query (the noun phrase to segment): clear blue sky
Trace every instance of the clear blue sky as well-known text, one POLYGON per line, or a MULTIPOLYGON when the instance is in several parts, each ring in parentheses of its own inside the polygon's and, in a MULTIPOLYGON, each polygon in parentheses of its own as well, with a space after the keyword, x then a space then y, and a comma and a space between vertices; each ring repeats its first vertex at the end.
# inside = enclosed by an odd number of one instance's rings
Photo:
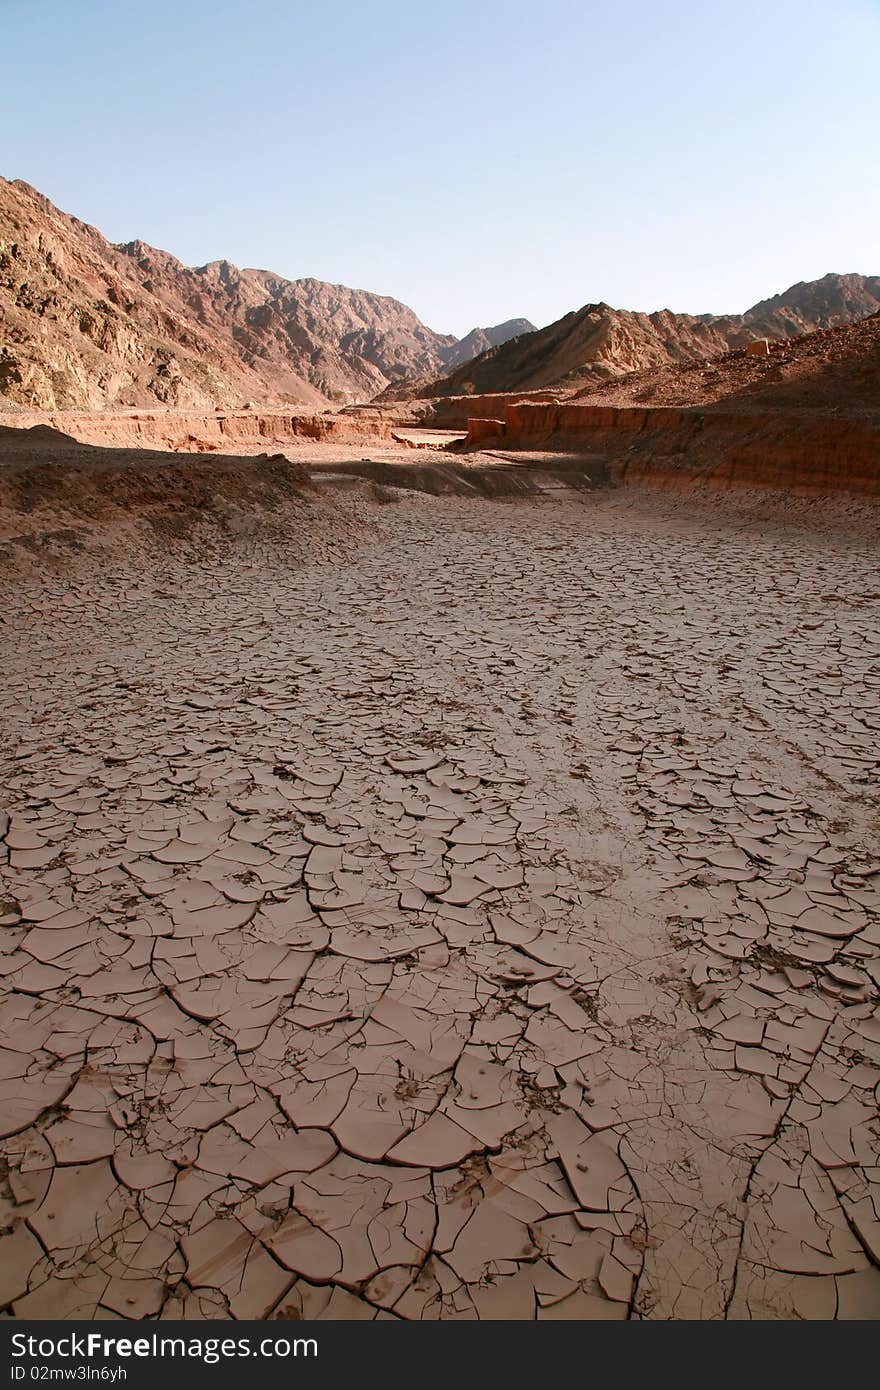
POLYGON ((736 311, 795 282, 833 271, 880 274, 880 0, 440 0, 144 0, 0 0, 0 31, 4 53, 0 174, 25 179, 117 242, 139 237, 195 265, 221 257, 295 278, 308 275, 393 295, 410 304, 432 328, 459 333, 521 314, 541 325, 593 299, 645 310, 736 311))

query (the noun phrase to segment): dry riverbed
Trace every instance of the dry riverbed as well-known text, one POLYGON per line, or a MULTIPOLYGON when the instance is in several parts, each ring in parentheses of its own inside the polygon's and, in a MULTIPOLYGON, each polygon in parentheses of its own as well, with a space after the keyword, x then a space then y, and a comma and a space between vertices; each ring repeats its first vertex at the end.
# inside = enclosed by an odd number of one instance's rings
POLYGON ((4 677, 0 886, 3 1211, 0 1300, 16 1317, 845 1318, 880 1316, 880 1011, 880 853, 876 821, 880 691, 876 545, 867 531, 793 527, 573 491, 521 502, 414 497, 369 507, 369 526, 338 562, 287 568, 258 546, 229 545, 200 566, 174 559, 137 571, 113 561, 5 580, 0 631, 4 677))

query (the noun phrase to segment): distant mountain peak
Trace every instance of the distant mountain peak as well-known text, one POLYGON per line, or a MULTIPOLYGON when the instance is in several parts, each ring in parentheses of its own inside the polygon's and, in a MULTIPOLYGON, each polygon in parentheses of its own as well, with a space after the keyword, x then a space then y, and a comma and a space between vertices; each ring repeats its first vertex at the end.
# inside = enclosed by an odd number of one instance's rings
POLYGON ((499 347, 516 337, 536 331, 535 326, 527 318, 515 318, 493 326, 473 329, 449 349, 445 359, 446 370, 452 370, 472 360, 479 355, 495 347, 499 347))

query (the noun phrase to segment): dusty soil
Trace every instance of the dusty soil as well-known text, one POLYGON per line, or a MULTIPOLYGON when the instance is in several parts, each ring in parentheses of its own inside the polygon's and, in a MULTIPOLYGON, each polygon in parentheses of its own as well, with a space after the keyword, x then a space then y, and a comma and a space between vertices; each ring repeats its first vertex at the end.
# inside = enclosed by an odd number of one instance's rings
POLYGON ((38 583, 48 571, 61 575, 91 572, 107 563, 135 582, 135 575, 171 552, 178 564, 218 564, 233 550, 238 563, 290 566, 339 561, 369 530, 369 518, 354 505, 342 508, 315 488, 307 466, 280 453, 253 457, 184 455, 82 444, 47 426, 26 429, 0 429, 0 567, 8 582, 31 575, 38 583))
POLYGON ((625 493, 565 491, 518 500, 426 496, 343 477, 296 516, 309 536, 333 525, 336 564, 287 563, 271 535, 259 546, 221 529, 197 566, 167 545, 4 573, 0 628, 5 686, 0 901, 5 989, 2 1005, 3 1235, 0 1239, 0 1304, 19 1317, 755 1318, 862 1318, 880 1315, 880 1011, 880 852, 876 824, 880 581, 872 526, 847 503, 836 527, 805 502, 789 526, 718 498, 707 509, 625 493))

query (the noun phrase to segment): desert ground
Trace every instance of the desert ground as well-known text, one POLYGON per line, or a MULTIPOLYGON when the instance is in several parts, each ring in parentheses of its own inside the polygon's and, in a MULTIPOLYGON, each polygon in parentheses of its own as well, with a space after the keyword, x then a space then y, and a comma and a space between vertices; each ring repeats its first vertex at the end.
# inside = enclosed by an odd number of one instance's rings
MULTIPOLYGON (((93 487, 73 497, 30 462, 5 470, 0 621, 4 687, 0 871, 3 1208, 0 1303, 14 1318, 853 1319, 880 1315, 880 857, 876 813, 880 696, 876 510, 861 502, 703 498, 571 484, 548 466, 528 495, 395 487, 351 466, 367 449, 326 443, 288 452, 312 467, 277 471, 270 500, 245 495, 217 516, 190 491, 176 499, 137 492, 145 465, 131 454, 124 488, 87 460, 93 487)), ((370 455, 390 467, 442 457, 384 444, 370 455)))

